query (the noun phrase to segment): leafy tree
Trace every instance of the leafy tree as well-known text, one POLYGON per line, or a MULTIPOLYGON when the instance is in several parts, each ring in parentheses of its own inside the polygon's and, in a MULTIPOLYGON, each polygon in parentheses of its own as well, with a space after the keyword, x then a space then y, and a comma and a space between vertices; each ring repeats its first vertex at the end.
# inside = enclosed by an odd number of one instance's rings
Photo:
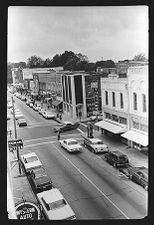
POLYGON ((44 67, 52 67, 52 61, 48 58, 46 59, 45 60, 43 66, 44 67))
POLYGON ((27 62, 28 60, 27 64, 28 68, 39 68, 43 67, 44 63, 44 61, 39 57, 35 55, 33 56, 32 56, 29 58, 28 58, 27 62))
POLYGON ((102 61, 104 60, 100 61, 97 61, 95 66, 95 70, 97 67, 108 68, 114 68, 115 67, 115 63, 111 60, 102 61))
POLYGON ((144 53, 141 53, 139 54, 135 56, 134 56, 133 60, 136 61, 140 61, 147 62, 148 60, 145 55, 144 53))
POLYGON ((86 72, 95 71, 95 63, 87 63, 85 66, 85 70, 86 72))
POLYGON ((10 61, 7 65, 7 83, 10 84, 13 82, 12 77, 12 73, 11 69, 13 68, 13 63, 10 63, 10 61))
POLYGON ((18 67, 25 68, 27 67, 26 62, 21 62, 17 63, 13 63, 13 66, 16 68, 20 68, 18 67))

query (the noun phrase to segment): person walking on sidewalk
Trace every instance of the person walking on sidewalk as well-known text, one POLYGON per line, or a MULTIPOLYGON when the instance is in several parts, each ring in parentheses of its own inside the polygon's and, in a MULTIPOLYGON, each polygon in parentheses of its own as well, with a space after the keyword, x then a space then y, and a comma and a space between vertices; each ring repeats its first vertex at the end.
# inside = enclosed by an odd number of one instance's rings
POLYGON ((58 140, 60 140, 60 138, 61 130, 59 128, 58 135, 58 140))

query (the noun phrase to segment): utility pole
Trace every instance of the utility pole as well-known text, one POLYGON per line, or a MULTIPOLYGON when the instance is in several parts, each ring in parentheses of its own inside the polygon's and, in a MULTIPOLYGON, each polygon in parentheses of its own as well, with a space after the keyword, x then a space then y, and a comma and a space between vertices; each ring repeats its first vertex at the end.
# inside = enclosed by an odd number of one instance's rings
MULTIPOLYGON (((14 100, 12 95, 12 99, 13 113, 14 127, 15 139, 17 139, 17 135, 16 122, 15 116, 14 105, 14 100)), ((16 147, 17 147, 17 156, 19 168, 19 172, 21 176, 21 172, 20 161, 19 152, 19 148, 18 143, 16 147)))

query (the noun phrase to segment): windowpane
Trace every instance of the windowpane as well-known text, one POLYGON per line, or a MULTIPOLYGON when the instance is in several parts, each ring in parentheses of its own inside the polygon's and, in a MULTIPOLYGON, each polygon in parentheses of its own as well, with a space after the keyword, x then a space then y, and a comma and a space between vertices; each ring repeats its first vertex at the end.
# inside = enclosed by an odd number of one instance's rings
POLYGON ((134 106, 134 110, 137 110, 137 94, 135 93, 133 93, 133 98, 134 106))
POLYGON ((108 92, 106 90, 105 93, 106 105, 108 105, 108 92))
POLYGON ((120 93, 120 107, 123 108, 123 95, 124 94, 120 93))
POLYGON ((112 92, 112 96, 113 106, 114 108, 116 104, 115 103, 115 92, 112 92))
POLYGON ((142 94, 142 98, 143 106, 143 112, 146 112, 146 95, 144 94, 142 94))

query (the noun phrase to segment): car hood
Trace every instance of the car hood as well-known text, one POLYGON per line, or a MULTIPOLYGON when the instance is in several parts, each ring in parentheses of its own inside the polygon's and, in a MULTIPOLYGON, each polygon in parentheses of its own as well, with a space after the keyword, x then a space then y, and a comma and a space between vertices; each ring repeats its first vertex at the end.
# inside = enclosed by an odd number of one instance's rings
POLYGON ((34 181, 36 185, 36 186, 41 185, 42 186, 47 184, 52 181, 46 176, 43 176, 39 178, 35 178, 34 181))
POLYGON ((77 145, 73 145, 67 146, 71 149, 81 148, 82 147, 78 144, 75 144, 77 145))
POLYGON ((95 148, 99 148, 97 149, 106 148, 107 148, 107 145, 104 144, 100 145, 101 144, 95 144, 97 145, 91 145, 95 148))
POLYGON ((24 164, 26 169, 27 170, 28 170, 38 167, 42 166, 41 162, 40 161, 36 161, 34 162, 26 163, 24 164))
POLYGON ((68 218, 74 215, 75 215, 73 211, 69 205, 65 205, 67 206, 63 206, 63 207, 48 211, 48 213, 49 219, 54 220, 63 220, 68 218))

